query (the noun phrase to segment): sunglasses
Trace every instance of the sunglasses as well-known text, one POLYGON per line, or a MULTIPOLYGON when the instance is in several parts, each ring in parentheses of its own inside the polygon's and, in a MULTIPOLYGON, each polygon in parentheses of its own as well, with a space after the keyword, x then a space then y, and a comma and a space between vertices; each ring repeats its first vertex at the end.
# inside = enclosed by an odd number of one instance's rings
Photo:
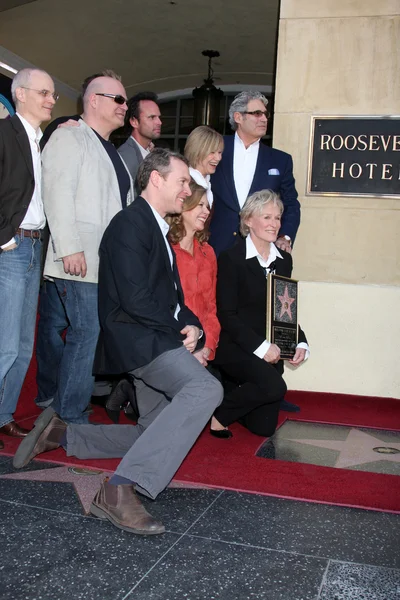
POLYGON ((111 98, 115 101, 114 102, 120 105, 126 104, 127 103, 127 99, 121 95, 110 94, 106 93, 96 93, 95 95, 111 98))

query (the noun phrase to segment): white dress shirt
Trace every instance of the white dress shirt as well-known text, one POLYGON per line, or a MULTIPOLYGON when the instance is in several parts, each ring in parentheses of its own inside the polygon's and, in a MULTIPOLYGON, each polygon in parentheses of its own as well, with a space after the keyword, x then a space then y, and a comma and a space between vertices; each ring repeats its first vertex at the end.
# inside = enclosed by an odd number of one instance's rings
POLYGON ((234 144, 233 172, 235 187, 240 207, 242 208, 248 196, 254 178, 258 156, 260 140, 258 140, 246 148, 243 142, 237 133, 235 133, 234 144))
POLYGON ((213 203, 213 194, 211 188, 210 175, 204 176, 197 170, 189 166, 189 171, 191 176, 195 182, 206 190, 206 194, 210 210, 213 203))
MULTIPOLYGON (((171 270, 173 270, 173 259, 172 250, 170 245, 167 239, 167 235, 169 231, 169 225, 153 207, 149 202, 148 204, 153 213, 159 227, 163 236, 164 240, 168 253, 171 266, 171 270)), ((175 310, 174 317, 178 321, 178 315, 180 311, 180 306, 178 302, 175 310)), ((176 283, 174 282, 176 290, 177 288, 176 283)))
MULTIPOLYGON (((19 227, 26 230, 40 230, 45 226, 46 222, 41 193, 41 161, 39 143, 42 136, 42 132, 39 127, 36 131, 31 124, 17 112, 17 114, 27 134, 29 140, 33 166, 35 185, 31 201, 25 216, 19 227)), ((14 237, 8 242, 0 247, 4 248, 16 242, 14 237)))
POLYGON ((143 158, 144 159, 150 152, 150 151, 139 144, 136 139, 132 136, 131 137, 134 142, 135 142, 139 149, 143 158))
MULTIPOLYGON (((272 242, 270 245, 270 252, 267 260, 264 259, 258 252, 252 240, 250 234, 246 238, 246 260, 256 257, 260 265, 266 270, 267 268, 266 275, 270 272, 269 267, 278 257, 279 260, 283 258, 277 247, 272 242)), ((262 360, 271 345, 271 343, 265 340, 253 353, 262 360)), ((302 348, 306 350, 305 360, 307 360, 310 353, 308 343, 302 342, 297 345, 297 348, 302 348)))

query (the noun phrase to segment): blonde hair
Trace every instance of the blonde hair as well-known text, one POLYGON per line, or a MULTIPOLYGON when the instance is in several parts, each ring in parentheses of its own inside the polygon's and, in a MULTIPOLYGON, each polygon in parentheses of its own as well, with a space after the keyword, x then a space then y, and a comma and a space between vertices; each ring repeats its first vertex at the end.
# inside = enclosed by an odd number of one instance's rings
MULTIPOLYGON (((186 231, 184 226, 182 214, 179 215, 166 216, 166 220, 170 225, 170 230, 168 234, 169 241, 173 244, 179 243, 183 239, 186 234, 186 231)), ((206 193, 206 189, 191 180, 190 187, 192 193, 191 196, 186 198, 183 203, 183 212, 188 212, 195 208, 200 202, 203 197, 206 193)), ((208 240, 209 236, 208 226, 209 220, 207 220, 204 229, 195 233, 194 237, 195 237, 201 245, 208 240)))
POLYGON ((285 207, 280 199, 278 194, 271 190, 261 190, 250 195, 247 199, 240 213, 240 233, 245 237, 251 232, 246 222, 254 215, 259 215, 264 207, 265 206, 270 203, 279 208, 281 216, 285 207))
POLYGON ((210 153, 218 151, 219 149, 223 150, 224 144, 222 135, 210 127, 208 126, 198 126, 190 134, 187 139, 184 150, 184 154, 188 161, 191 167, 196 168, 200 162, 206 158, 210 153))

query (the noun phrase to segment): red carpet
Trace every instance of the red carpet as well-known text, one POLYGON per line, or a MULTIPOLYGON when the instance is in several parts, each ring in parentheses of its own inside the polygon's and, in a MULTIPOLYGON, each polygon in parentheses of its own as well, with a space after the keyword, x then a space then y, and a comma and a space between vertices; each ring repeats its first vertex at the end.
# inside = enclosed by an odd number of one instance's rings
MULTIPOLYGON (((231 440, 219 440, 210 436, 207 430, 203 432, 176 474, 175 481, 301 500, 394 512, 400 512, 400 477, 388 475, 274 460, 256 457, 255 453, 264 440, 250 433, 238 424, 231 426, 234 436, 231 440)), ((298 420, 400 431, 400 401, 394 399, 302 392, 290 392, 287 398, 301 406, 301 413, 281 413, 281 423, 287 418, 298 420)), ((27 426, 32 424, 38 412, 33 402, 36 393, 35 374, 35 365, 32 364, 26 379, 15 419, 27 426)), ((40 460, 91 467, 113 471, 118 463, 117 459, 81 461, 75 458, 67 458, 63 450, 59 449, 41 456, 40 460)), ((2 454, 13 455, 18 445, 18 440, 2 436, 5 446, 2 454)), ((103 410, 97 408, 92 418, 93 422, 109 422, 103 410)))

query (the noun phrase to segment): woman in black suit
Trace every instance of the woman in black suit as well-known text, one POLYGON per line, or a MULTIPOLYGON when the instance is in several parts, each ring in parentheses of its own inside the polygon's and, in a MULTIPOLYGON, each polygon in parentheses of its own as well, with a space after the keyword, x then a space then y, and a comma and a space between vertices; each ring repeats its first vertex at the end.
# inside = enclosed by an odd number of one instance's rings
MULTIPOLYGON (((241 212, 241 233, 246 239, 239 238, 234 247, 222 253, 218 260, 217 305, 218 317, 222 327, 215 362, 225 376, 237 384, 233 390, 225 393, 224 400, 215 412, 211 424, 211 433, 217 437, 231 437, 232 433, 226 428, 237 420, 254 433, 266 437, 272 436, 276 428, 280 403, 286 391, 286 385, 282 376, 284 370, 279 347, 265 341, 266 323, 266 273, 272 271, 291 278, 292 268, 292 258, 290 254, 277 248, 275 244, 280 227, 283 205, 277 194, 269 190, 263 190, 250 195, 241 212)), ((298 366, 305 360, 308 347, 304 332, 299 328, 299 343, 290 364, 298 366)))

